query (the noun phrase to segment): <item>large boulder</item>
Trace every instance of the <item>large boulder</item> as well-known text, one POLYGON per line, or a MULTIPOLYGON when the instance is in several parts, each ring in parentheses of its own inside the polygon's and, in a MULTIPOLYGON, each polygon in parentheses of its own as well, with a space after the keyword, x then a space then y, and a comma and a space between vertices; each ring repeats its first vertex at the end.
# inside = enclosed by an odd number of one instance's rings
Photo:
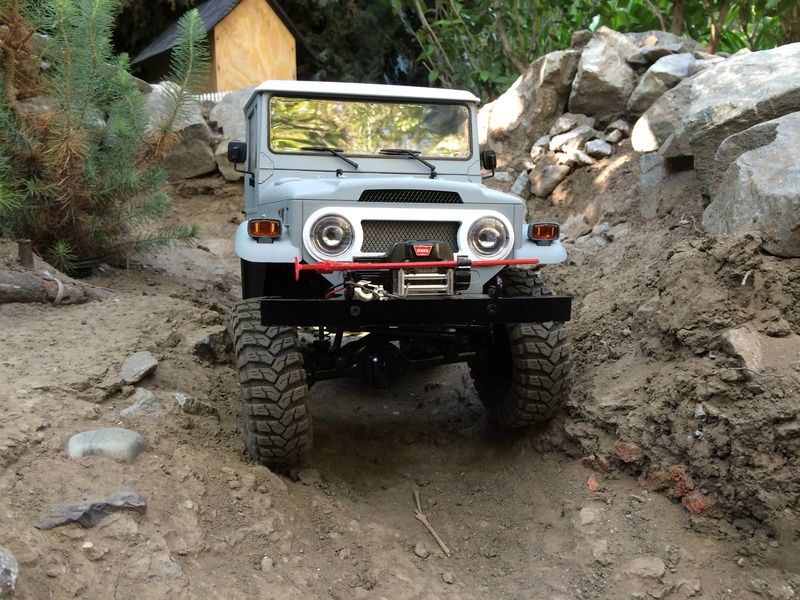
POLYGON ((703 225, 710 233, 729 234, 745 228, 755 228, 761 231, 764 249, 769 253, 784 257, 800 257, 800 164, 795 157, 800 144, 800 111, 781 118, 759 124, 727 139, 720 146, 717 157, 722 166, 729 165, 721 176, 711 202, 703 214, 703 225))
POLYGON ((241 173, 234 171, 233 165, 227 160, 227 146, 230 141, 239 140, 243 142, 246 138, 246 128, 244 112, 244 107, 252 94, 254 88, 245 88, 225 95, 211 110, 209 116, 209 122, 221 130, 222 138, 214 153, 214 157, 218 167, 224 178, 229 181, 237 181, 244 177, 241 173))
MULTIPOLYGON (((160 131, 172 117, 175 110, 175 96, 179 88, 173 83, 167 81, 151 86, 151 92, 144 95, 145 107, 149 117, 147 128, 147 133, 160 131)), ((187 103, 178 111, 172 123, 171 132, 177 132, 194 125, 205 124, 200 103, 192 101, 187 103)))
POLYGON ((800 110, 800 78, 797 74, 800 61, 800 42, 764 51, 738 55, 683 81, 663 95, 638 120, 633 130, 632 141, 634 149, 641 152, 655 151, 672 135, 671 150, 665 156, 692 156, 703 193, 709 195, 715 154, 723 140, 756 124, 800 110))
POLYGON ((577 50, 563 50, 549 53, 533 62, 525 73, 498 99, 484 106, 479 113, 479 125, 482 141, 491 144, 498 153, 498 159, 502 164, 527 151, 532 141, 548 132, 555 121, 564 111, 581 52, 577 50))
POLYGON ((696 60, 692 53, 682 53, 680 54, 670 54, 658 59, 644 74, 627 102, 628 113, 639 115, 646 111, 660 96, 689 76, 691 69, 696 60))
POLYGON ((627 62, 628 58, 638 51, 638 47, 624 35, 606 27, 600 27, 583 51, 572 87, 569 103, 570 112, 597 116, 602 120, 608 120, 625 112, 626 103, 636 84, 637 75, 627 62))
POLYGON ((177 146, 171 150, 165 159, 164 166, 171 180, 186 179, 214 172, 217 166, 211 144, 212 140, 212 134, 207 124, 203 122, 186 128, 181 131, 181 139, 177 146))

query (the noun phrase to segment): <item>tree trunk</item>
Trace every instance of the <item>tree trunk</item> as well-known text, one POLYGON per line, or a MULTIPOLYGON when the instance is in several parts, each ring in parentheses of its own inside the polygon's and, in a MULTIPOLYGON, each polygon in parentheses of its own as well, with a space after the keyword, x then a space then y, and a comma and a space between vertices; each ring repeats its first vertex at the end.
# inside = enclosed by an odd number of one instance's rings
POLYGON ((29 303, 34 302, 72 304, 83 303, 112 296, 109 291, 76 281, 59 274, 57 279, 29 271, 10 271, 0 270, 0 303, 29 303))
POLYGON ((675 35, 679 35, 683 32, 684 18, 684 0, 675 0, 673 7, 671 27, 671 32, 675 35))

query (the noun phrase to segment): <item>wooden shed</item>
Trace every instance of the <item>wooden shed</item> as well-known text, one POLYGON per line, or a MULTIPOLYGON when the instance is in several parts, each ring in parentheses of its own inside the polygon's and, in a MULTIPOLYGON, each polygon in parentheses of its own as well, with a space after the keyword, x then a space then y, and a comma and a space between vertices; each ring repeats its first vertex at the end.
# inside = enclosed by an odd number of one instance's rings
MULTIPOLYGON (((209 37, 209 44, 212 66, 205 92, 231 91, 258 84, 267 79, 296 79, 296 58, 298 50, 307 53, 313 60, 313 55, 294 24, 275 0, 208 0, 197 7, 209 37)), ((157 82, 163 79, 168 71, 171 49, 176 45, 178 25, 176 21, 171 25, 133 59, 132 64, 139 68, 140 76, 150 82, 157 82)))

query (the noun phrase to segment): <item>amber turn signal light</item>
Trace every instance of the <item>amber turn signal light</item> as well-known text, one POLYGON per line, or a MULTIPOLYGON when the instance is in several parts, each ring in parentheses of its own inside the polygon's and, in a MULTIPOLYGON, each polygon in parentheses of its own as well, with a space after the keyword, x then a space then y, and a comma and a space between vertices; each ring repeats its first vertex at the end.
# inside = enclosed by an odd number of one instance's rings
POLYGON ((559 239, 560 229, 559 224, 553 223, 535 223, 528 226, 528 238, 533 241, 553 241, 559 239))
POLYGON ((248 234, 254 238, 278 238, 281 234, 281 222, 277 220, 265 219, 253 219, 248 221, 248 234))

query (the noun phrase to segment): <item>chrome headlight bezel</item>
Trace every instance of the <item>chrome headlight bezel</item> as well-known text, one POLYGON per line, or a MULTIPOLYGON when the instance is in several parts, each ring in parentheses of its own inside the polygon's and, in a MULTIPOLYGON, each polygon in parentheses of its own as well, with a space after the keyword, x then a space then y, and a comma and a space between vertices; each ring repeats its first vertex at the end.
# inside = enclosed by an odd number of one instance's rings
POLYGON ((342 255, 352 248, 355 238, 354 228, 351 222, 343 216, 335 214, 326 214, 317 219, 309 230, 309 242, 317 253, 326 257, 337 257, 342 255))
POLYGON ((500 219, 493 216, 485 216, 474 221, 470 227, 467 236, 467 240, 471 251, 484 259, 501 257, 508 253, 512 240, 508 226, 500 219))

